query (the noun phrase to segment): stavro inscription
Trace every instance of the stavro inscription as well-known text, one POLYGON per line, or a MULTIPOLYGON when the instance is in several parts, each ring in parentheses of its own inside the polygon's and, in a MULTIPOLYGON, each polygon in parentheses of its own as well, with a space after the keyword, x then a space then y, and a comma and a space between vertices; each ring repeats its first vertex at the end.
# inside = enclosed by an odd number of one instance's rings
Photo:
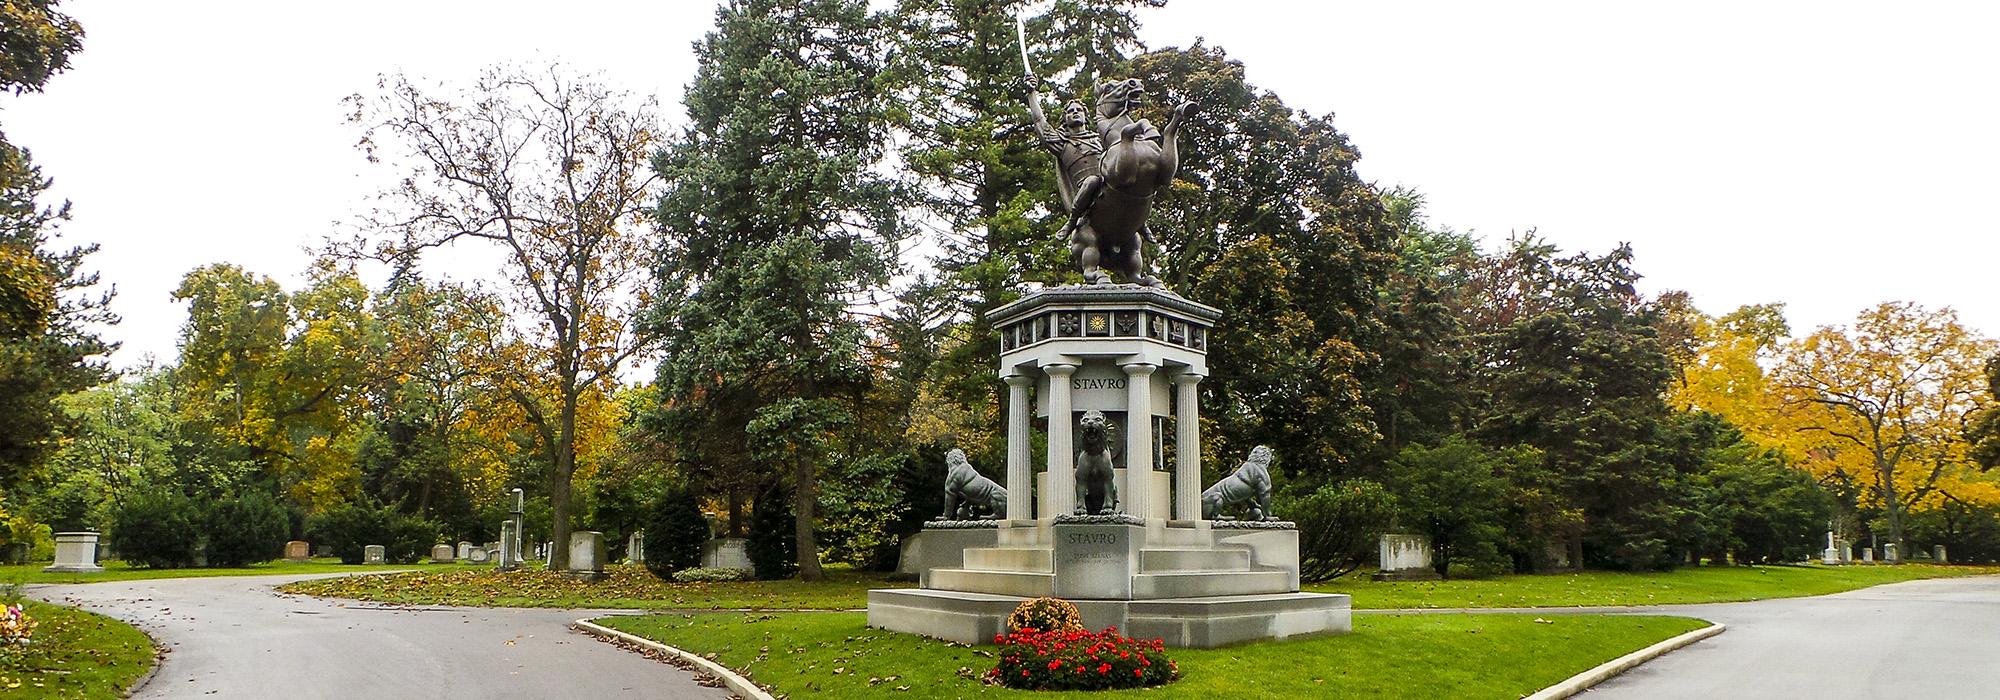
POLYGON ((1111 545, 1120 542, 1116 533, 1068 533, 1069 544, 1100 544, 1111 545))
POLYGON ((1123 378, 1078 378, 1072 380, 1072 390, 1090 390, 1123 389, 1127 387, 1127 380, 1123 378))

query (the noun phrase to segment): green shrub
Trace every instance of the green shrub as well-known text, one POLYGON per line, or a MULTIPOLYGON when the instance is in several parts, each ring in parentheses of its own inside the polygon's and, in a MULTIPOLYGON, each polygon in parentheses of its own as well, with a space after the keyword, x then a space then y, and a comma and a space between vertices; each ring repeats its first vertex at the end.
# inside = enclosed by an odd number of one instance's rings
POLYGON ((706 583, 747 581, 753 578, 753 574, 740 569, 718 568, 691 568, 674 572, 671 576, 672 580, 679 583, 706 583))
POLYGON ((373 544, 385 546, 385 560, 396 563, 413 563, 428 553, 431 546, 436 543, 440 528, 434 523, 399 513, 392 508, 362 503, 350 503, 336 506, 307 519, 306 530, 309 541, 330 546, 343 563, 358 564, 364 561, 365 546, 373 544))
POLYGON ((114 510, 108 541, 112 548, 128 563, 153 568, 176 568, 194 565, 201 542, 201 514, 194 501, 177 492, 162 491, 132 495, 114 510))
POLYGON ((703 545, 710 539, 710 526, 701 513, 699 501, 691 491, 683 489, 673 489, 662 495, 652 507, 645 525, 645 565, 655 575, 663 579, 675 578, 676 573, 700 566, 703 545))
POLYGON ((754 500, 751 527, 747 537, 746 548, 757 578, 761 580, 788 579, 796 573, 798 556, 794 517, 788 494, 781 489, 772 489, 754 500))
POLYGON ((1351 479, 1333 485, 1323 486, 1306 497, 1295 500, 1280 511, 1296 522, 1299 531, 1301 578, 1306 581, 1324 581, 1346 574, 1375 559, 1379 551, 1379 537, 1386 531, 1394 516, 1394 498, 1381 484, 1365 479, 1351 479))
POLYGON ((239 567, 273 560, 281 557, 289 532, 289 520, 286 510, 267 494, 251 492, 229 499, 216 501, 209 507, 206 518, 208 565, 222 567, 239 567))

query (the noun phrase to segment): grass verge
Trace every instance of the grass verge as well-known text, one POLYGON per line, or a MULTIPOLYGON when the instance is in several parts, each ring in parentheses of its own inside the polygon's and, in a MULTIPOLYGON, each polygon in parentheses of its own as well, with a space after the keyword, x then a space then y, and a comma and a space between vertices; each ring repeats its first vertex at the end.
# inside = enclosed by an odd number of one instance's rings
POLYGON ((1896 566, 1763 566, 1689 567, 1666 572, 1633 573, 1597 571, 1428 582, 1374 582, 1359 574, 1326 583, 1306 585, 1305 591, 1351 594, 1356 609, 1467 608, 1618 606, 1727 602, 1820 595, 1915 579, 2000 574, 2000 567, 1909 564, 1896 566))
MULTIPOLYGON (((32 584, 60 584, 174 578, 291 574, 344 573, 391 571, 430 567, 426 564, 398 565, 347 565, 330 558, 304 562, 274 561, 238 568, 201 568, 155 569, 136 567, 117 560, 102 563, 107 571, 96 573, 48 573, 41 570, 47 564, 0 565, 0 582, 32 584)), ((434 565, 441 568, 459 565, 434 565)))
MULTIPOLYGON (((1147 693, 1148 698, 1296 697, 1399 698, 1413 697, 1518 698, 1622 655, 1707 624, 1702 621, 1678 617, 1577 615, 1551 619, 1509 614, 1430 615, 1356 615, 1353 635, 1249 644, 1212 650, 1172 649, 1168 654, 1181 666, 1182 679, 1165 687, 1089 694, 1147 693)), ((979 677, 995 665, 993 647, 971 647, 867 628, 861 613, 711 613, 607 618, 597 623, 704 655, 792 698, 1020 696, 1042 698, 1080 697, 1086 694, 1018 691, 984 684, 979 677)))
POLYGON ((447 569, 380 576, 349 577, 298 582, 280 587, 282 592, 349 598, 388 603, 515 607, 670 609, 838 610, 866 607, 866 591, 872 588, 909 587, 909 583, 886 583, 881 575, 828 566, 828 581, 808 584, 795 580, 711 583, 676 583, 663 581, 638 565, 607 566, 608 579, 593 583, 580 581, 556 572, 528 569, 502 573, 490 568, 447 569))
MULTIPOLYGON (((1307 591, 1351 594, 1355 609, 1553 607, 1640 605, 1722 602, 1819 595, 1914 579, 2000 574, 2000 567, 1911 565, 1895 566, 1803 566, 1703 567, 1651 573, 1587 572, 1431 582, 1374 582, 1359 574, 1332 582, 1306 585, 1307 591)), ((868 589, 909 587, 914 584, 886 582, 881 575, 829 566, 829 581, 814 584, 786 581, 682 584, 662 581, 639 566, 611 566, 607 580, 591 584, 537 569, 503 573, 487 568, 439 566, 405 574, 315 580, 286 585, 285 592, 404 604, 441 604, 474 606, 692 610, 742 609, 761 610, 851 610, 865 607, 868 589)), ((364 568, 336 566, 329 571, 360 571, 364 568)))
POLYGON ((131 685, 156 663, 153 642, 137 628, 110 618, 73 608, 29 601, 24 603, 26 613, 38 622, 30 645, 18 660, 0 661, 0 696, 30 700, 46 698, 122 698, 131 685))

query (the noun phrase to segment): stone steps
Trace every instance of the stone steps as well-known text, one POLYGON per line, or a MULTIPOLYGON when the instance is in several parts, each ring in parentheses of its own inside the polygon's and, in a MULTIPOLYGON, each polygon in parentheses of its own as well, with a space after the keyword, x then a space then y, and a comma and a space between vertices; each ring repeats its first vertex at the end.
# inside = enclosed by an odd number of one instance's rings
POLYGON ((931 589, 1029 597, 1053 596, 1055 592, 1054 574, 1046 572, 998 571, 963 569, 932 569, 923 575, 921 584, 924 589, 931 589))
POLYGON ((1141 572, 1152 573, 1187 572, 1191 571, 1210 572, 1249 571, 1253 569, 1249 550, 1244 548, 1219 549, 1215 548, 1155 548, 1141 550, 1140 566, 1141 572))
POLYGON ((995 547, 964 550, 964 569, 990 571, 1052 573, 1052 549, 1045 547, 995 547))
POLYGON ((1287 593, 1292 593, 1289 573, 1282 571, 1210 571, 1198 572, 1143 573, 1133 576, 1133 599, 1192 598, 1287 593))

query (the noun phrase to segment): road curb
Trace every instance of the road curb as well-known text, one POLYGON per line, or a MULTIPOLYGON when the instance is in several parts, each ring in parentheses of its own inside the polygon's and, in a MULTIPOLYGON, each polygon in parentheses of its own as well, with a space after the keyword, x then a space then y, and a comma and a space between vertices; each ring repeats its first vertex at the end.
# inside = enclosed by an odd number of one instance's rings
POLYGON ((1693 643, 1719 634, 1727 629, 1726 625, 1715 623, 1707 627, 1679 635, 1597 666, 1528 696, 1525 700, 1559 700, 1579 694, 1597 684, 1621 674, 1646 662, 1693 643))
POLYGON ((726 667, 694 653, 596 624, 585 618, 572 622, 572 628, 597 637, 613 639, 646 648, 678 658, 721 680, 730 691, 747 700, 776 700, 773 696, 746 678, 726 667))

